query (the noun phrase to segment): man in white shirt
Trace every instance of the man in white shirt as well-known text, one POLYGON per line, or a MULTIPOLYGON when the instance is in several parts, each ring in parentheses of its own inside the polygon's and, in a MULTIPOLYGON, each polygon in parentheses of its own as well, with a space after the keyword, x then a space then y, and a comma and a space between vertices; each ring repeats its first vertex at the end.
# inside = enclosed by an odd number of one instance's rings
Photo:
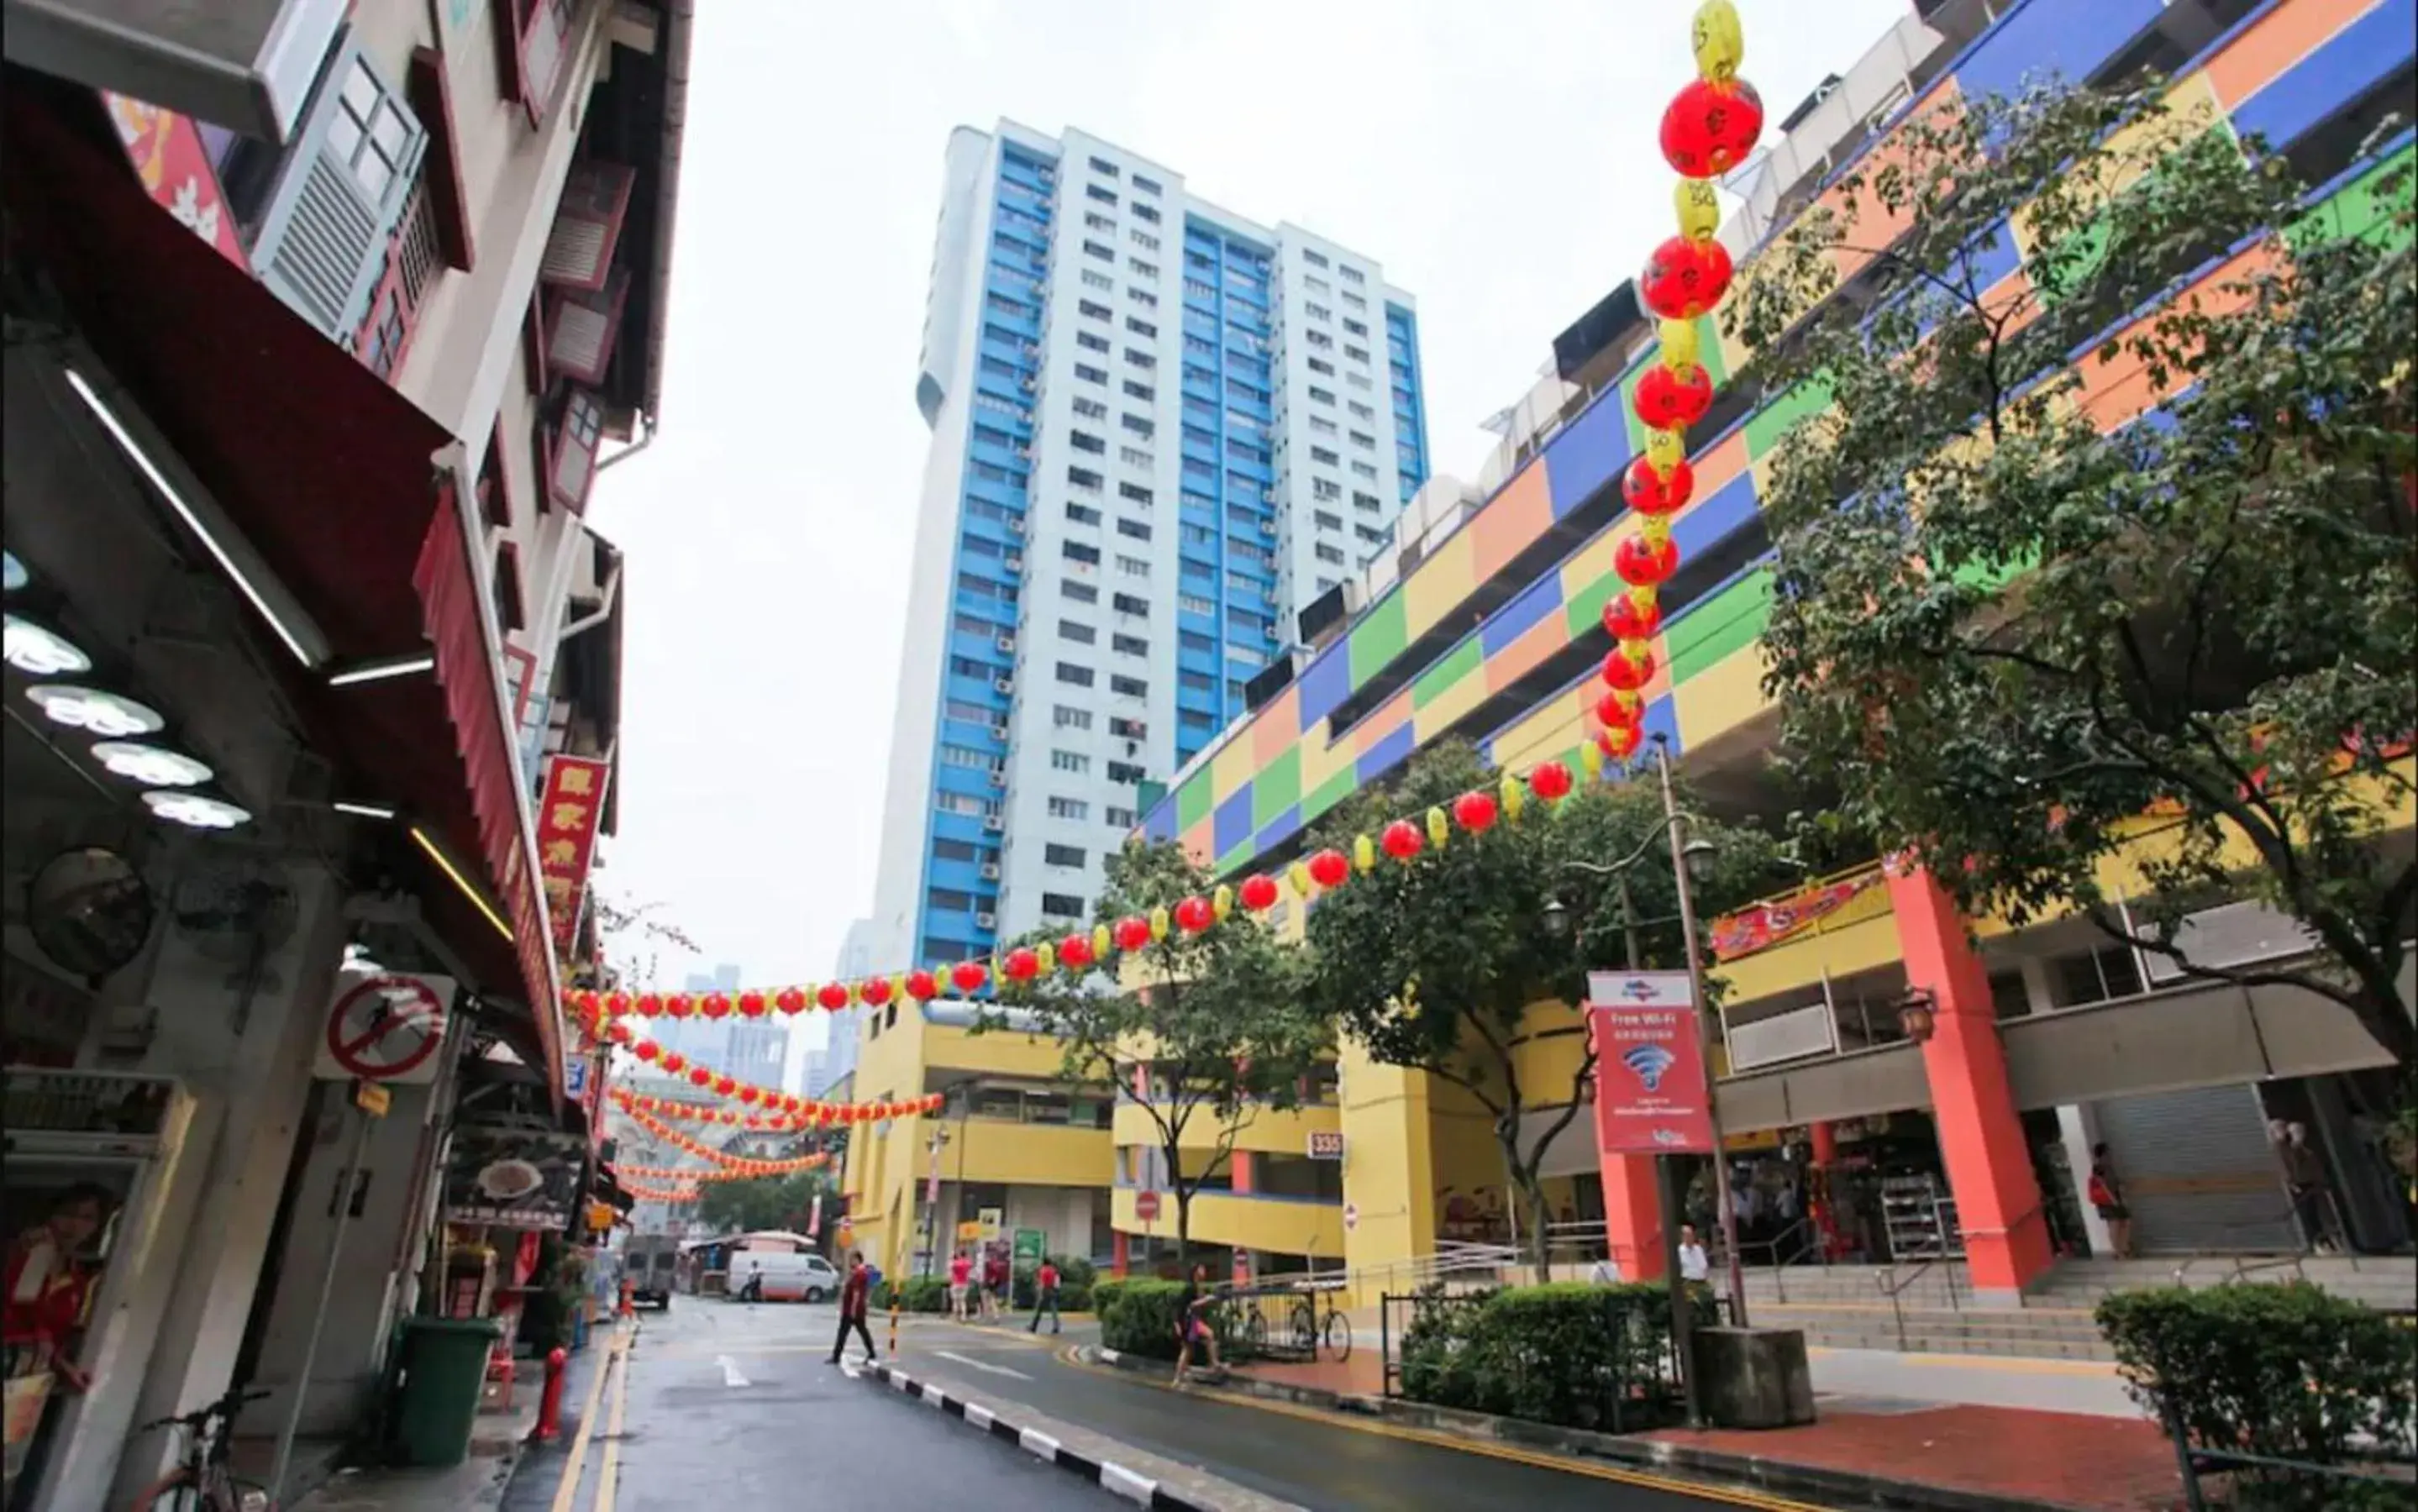
POLYGON ((1708 1257, 1692 1225, 1682 1225, 1678 1251, 1680 1273, 1684 1281, 1691 1283, 1707 1281, 1709 1275, 1708 1257))
POLYGON ((1589 1284, 1599 1286, 1615 1286, 1621 1284, 1622 1277, 1615 1259, 1609 1254, 1594 1260, 1587 1276, 1589 1284))

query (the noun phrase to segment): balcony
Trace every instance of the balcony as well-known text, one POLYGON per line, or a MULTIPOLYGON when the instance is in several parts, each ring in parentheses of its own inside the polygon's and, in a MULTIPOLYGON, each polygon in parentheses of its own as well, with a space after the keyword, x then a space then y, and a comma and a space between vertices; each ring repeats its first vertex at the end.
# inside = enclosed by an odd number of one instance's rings
MULTIPOLYGON (((1340 1127, 1339 1109, 1331 1104, 1281 1111, 1263 1108, 1247 1111, 1232 1148, 1243 1152, 1307 1155, 1311 1133, 1337 1133, 1340 1127)), ((1141 1105, 1122 1098, 1113 1116, 1113 1138, 1116 1146, 1158 1148, 1160 1137, 1157 1125, 1141 1105)), ((1222 1134, 1214 1109, 1203 1108, 1189 1119, 1180 1145, 1185 1150, 1208 1150, 1221 1143, 1222 1134)))
POLYGON ((938 1080, 948 1079, 940 1073, 980 1073, 1060 1081, 1064 1059, 1062 1043, 1050 1036, 1002 1030, 978 1034, 967 1028, 935 1023, 926 1025, 924 1037, 924 1057, 926 1072, 938 1080))
POLYGON ((244 4, 112 6, 46 4, 9 0, 6 7, 7 59, 99 89, 125 94, 180 115, 223 125, 263 141, 283 145, 292 138, 314 81, 351 8, 338 0, 247 0, 244 4))
MULTIPOLYGON (((1345 1253, 1341 1203, 1205 1190, 1193 1197, 1190 1214, 1190 1238, 1198 1243, 1283 1255, 1304 1255, 1339 1259, 1345 1253)), ((1136 1214, 1137 1188, 1118 1187, 1112 1191, 1111 1216, 1113 1228, 1124 1232, 1171 1238, 1176 1233, 1177 1206, 1172 1192, 1160 1193, 1158 1216, 1145 1224, 1136 1214)))
POLYGON ((1714 921, 1711 944, 1722 959, 1716 971, 1729 986, 1728 1000, 1746 1004, 1818 984, 1826 973, 1835 981, 1898 961, 1900 950, 1894 916, 1877 863, 1760 902, 1714 921))
POLYGON ((940 1157, 942 1179, 953 1182, 1058 1186, 1109 1186, 1114 1161, 1110 1131, 1062 1124, 1031 1123, 976 1117, 943 1124, 951 1139, 940 1157))

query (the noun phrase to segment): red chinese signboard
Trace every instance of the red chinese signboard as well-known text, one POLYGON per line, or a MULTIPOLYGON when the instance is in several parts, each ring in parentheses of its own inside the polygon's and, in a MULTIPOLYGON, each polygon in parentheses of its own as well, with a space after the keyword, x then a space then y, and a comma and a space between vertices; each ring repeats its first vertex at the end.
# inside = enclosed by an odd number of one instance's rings
POLYGON ((1606 1155, 1706 1153, 1714 1149, 1710 1096, 1696 1007, 1685 972, 1603 973, 1592 986, 1586 1019, 1597 1054, 1595 1116, 1599 1150, 1606 1155))
POLYGON ((221 183, 199 130, 191 119, 140 100, 104 91, 99 95, 136 174, 152 199, 238 268, 251 271, 237 234, 235 216, 226 208, 221 183))
POLYGON ((608 760, 558 755, 547 757, 546 775, 537 817, 537 842, 542 875, 558 958, 568 957, 574 944, 610 773, 608 760))

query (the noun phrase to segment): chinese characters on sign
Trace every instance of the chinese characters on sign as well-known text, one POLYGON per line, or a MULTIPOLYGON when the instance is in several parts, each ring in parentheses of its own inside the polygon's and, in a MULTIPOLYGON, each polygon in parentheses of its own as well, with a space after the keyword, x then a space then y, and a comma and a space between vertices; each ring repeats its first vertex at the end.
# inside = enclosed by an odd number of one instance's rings
POLYGON ((240 269, 251 271, 239 240, 235 216, 225 208, 222 187, 205 142, 193 120, 145 102, 104 91, 100 96, 112 122, 146 192, 173 217, 240 269))
POLYGON ((1598 1058, 1595 1114, 1599 1150, 1606 1155, 1709 1153, 1714 1147, 1709 1089, 1692 989, 1685 972, 1591 973, 1587 1022, 1598 1058))
POLYGON ((574 940, 610 772, 609 763, 603 759, 557 755, 548 758, 545 782, 537 816, 538 848, 543 878, 558 956, 567 958, 574 940))

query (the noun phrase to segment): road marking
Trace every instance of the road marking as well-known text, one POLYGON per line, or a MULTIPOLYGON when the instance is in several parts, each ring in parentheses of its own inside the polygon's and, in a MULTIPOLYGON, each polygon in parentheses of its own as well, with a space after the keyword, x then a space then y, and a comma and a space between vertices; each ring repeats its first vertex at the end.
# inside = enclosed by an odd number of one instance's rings
POLYGON ((727 1387, 741 1388, 751 1385, 751 1382, 742 1373, 730 1356, 727 1352, 716 1357, 722 1371, 727 1387))
POLYGON ((1768 1512, 1826 1512, 1814 1504, 1729 1488, 1591 1463, 1585 1463, 1377 1421, 1360 1421, 1293 1404, 1198 1387, 1178 1388, 1151 1377, 1083 1363, 1071 1346, 1061 1357, 1062 1363, 1097 1374, 1130 1377, 1147 1387, 1324 1424, 1342 1429, 1411 1442, 1576 1475, 1645 1488, 1768 1512))
POLYGON ((630 1366, 625 1350, 622 1367, 616 1380, 612 1409, 599 1477, 593 1512, 613 1512, 618 1492, 618 1480, 629 1385, 630 1366))
POLYGON ((550 1512, 571 1512, 583 1477, 588 1448, 592 1435, 605 1379, 624 1357, 631 1336, 625 1330, 616 1328, 604 1359, 590 1381, 578 1428, 570 1447, 564 1474, 550 1512))
POLYGON ((935 1357, 950 1360, 986 1372, 1029 1382, 1034 1378, 1020 1371, 1008 1367, 992 1364, 962 1354, 947 1351, 934 1351, 935 1357))

